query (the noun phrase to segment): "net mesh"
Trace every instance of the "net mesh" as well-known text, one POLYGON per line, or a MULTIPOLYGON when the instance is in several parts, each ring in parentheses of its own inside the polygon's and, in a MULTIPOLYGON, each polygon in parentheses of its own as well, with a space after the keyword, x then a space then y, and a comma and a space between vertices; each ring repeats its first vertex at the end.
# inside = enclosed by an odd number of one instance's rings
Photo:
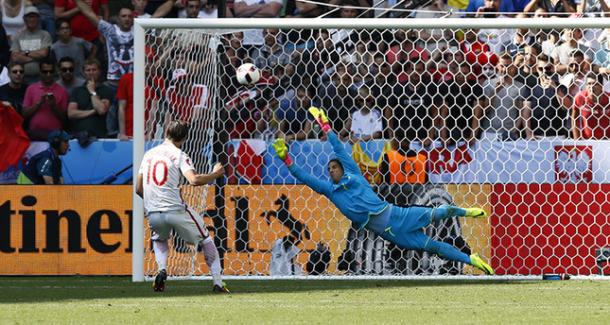
MULTIPOLYGON (((158 140, 166 120, 178 117, 192 121, 195 126, 186 149, 199 171, 209 171, 212 160, 221 159, 227 168, 226 184, 218 187, 220 192, 183 186, 184 199, 203 215, 221 253, 225 275, 352 275, 479 274, 472 267, 425 253, 402 249, 365 230, 357 230, 328 200, 297 181, 276 157, 270 145, 273 138, 285 137, 295 163, 321 180, 329 180, 326 163, 334 156, 325 136, 307 114, 309 105, 326 109, 334 129, 379 196, 393 204, 478 206, 489 212, 489 219, 451 219, 429 225, 424 231, 432 238, 455 246, 465 253, 481 253, 500 275, 532 275, 547 272, 587 275, 605 271, 596 264, 610 245, 609 170, 610 109, 606 81, 598 68, 610 67, 609 63, 598 58, 607 51, 609 39, 603 29, 540 30, 526 29, 436 30, 281 30, 215 31, 164 29, 146 30, 147 137, 158 140), (234 73, 238 66, 248 62, 256 64, 263 76, 255 86, 239 85, 234 73)), ((195 259, 196 247, 186 247, 176 238, 171 249, 170 273, 175 276, 208 274, 203 258, 195 259)), ((157 269, 148 243, 145 275, 153 275, 157 269)))

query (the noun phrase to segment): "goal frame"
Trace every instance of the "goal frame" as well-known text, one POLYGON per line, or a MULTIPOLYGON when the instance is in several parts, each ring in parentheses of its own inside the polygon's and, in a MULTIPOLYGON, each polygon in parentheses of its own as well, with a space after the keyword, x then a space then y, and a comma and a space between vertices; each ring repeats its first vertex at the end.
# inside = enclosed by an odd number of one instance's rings
MULTIPOLYGON (((493 28, 504 29, 527 28, 553 29, 558 28, 610 28, 610 18, 580 18, 576 19, 556 18, 537 19, 533 18, 445 18, 441 19, 367 18, 350 19, 332 18, 327 19, 313 18, 245 18, 201 19, 171 18, 158 19, 138 18, 134 20, 134 95, 133 180, 137 179, 137 175, 144 153, 145 143, 144 134, 145 76, 145 28, 221 29, 225 30, 274 28, 283 29, 346 29, 359 30, 382 29, 474 29, 493 28)), ((132 281, 137 282, 144 281, 144 214, 143 201, 135 192, 136 181, 133 181, 133 224, 132 281)), ((320 279, 404 279, 413 277, 381 276, 348 277, 334 276, 292 276, 279 278, 320 279)), ((481 279, 485 276, 442 276, 440 277, 416 277, 418 279, 481 279)), ((503 276, 501 277, 487 277, 491 279, 531 279, 535 276, 503 276)), ((269 279, 277 278, 272 276, 258 277, 245 277, 236 276, 226 278, 269 279)), ((596 276, 579 276, 576 278, 605 278, 596 276)))

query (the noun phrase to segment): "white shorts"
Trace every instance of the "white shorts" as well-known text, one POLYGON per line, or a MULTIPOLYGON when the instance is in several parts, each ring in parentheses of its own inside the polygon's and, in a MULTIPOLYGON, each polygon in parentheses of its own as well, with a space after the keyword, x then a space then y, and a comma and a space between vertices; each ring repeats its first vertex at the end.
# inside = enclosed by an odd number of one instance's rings
POLYGON ((154 240, 164 241, 170 238, 171 232, 173 229, 177 235, 190 244, 195 245, 201 241, 209 237, 209 233, 203 221, 203 218, 191 208, 187 208, 186 210, 166 211, 160 212, 150 212, 147 217, 152 233, 151 239, 154 240))

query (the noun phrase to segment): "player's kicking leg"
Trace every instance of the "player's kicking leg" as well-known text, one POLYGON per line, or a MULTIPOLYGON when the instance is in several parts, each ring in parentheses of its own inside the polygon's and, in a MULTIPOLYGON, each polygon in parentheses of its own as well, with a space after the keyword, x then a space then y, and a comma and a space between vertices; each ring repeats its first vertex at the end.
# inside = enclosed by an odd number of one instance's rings
POLYGON ((213 279, 213 287, 212 291, 215 293, 231 293, 222 281, 220 260, 219 256, 218 251, 212 238, 208 236, 207 238, 202 241, 204 257, 207 264, 211 272, 213 279))

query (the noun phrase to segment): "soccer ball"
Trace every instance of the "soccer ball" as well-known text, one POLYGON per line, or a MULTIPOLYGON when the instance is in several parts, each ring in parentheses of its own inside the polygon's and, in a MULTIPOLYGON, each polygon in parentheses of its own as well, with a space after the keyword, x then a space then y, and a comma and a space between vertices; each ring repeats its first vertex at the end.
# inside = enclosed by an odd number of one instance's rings
POLYGON ((251 63, 245 63, 237 68, 236 72, 236 76, 239 83, 243 85, 250 86, 256 84, 259 80, 261 76, 260 70, 256 66, 251 63))

